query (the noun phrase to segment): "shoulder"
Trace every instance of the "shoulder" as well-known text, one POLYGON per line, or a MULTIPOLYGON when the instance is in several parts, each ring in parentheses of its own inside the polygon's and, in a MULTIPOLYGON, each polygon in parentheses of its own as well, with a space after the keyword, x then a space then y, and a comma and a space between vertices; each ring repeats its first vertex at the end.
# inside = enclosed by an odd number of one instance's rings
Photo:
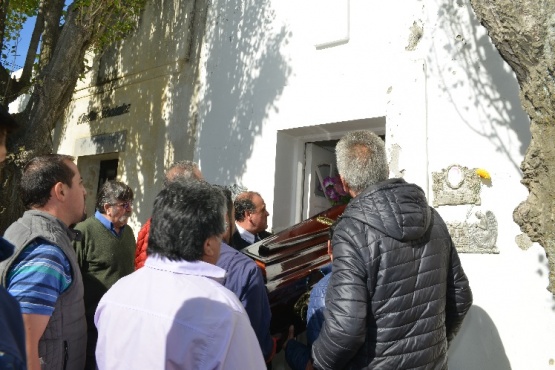
POLYGON ((254 261, 247 256, 241 252, 231 247, 224 243, 222 243, 220 257, 216 265, 229 271, 227 273, 231 273, 230 269, 239 269, 243 271, 249 270, 247 271, 258 269, 258 267, 254 261))
POLYGON ((60 247, 56 245, 40 239, 38 239, 33 242, 24 248, 17 260, 20 261, 25 260, 34 261, 37 263, 46 263, 50 262, 64 264, 69 262, 68 257, 64 253, 60 247))
POLYGON ((149 234, 150 227, 151 223, 151 218, 149 218, 146 223, 142 226, 138 234, 139 238, 140 238, 149 234))
POLYGON ((207 279, 217 284, 211 285, 214 290, 215 296, 220 303, 228 307, 230 312, 242 315, 246 315, 246 313, 243 304, 239 300, 236 294, 227 288, 211 279, 207 279))
POLYGON ((100 223, 96 217, 92 216, 77 224, 74 228, 75 229, 84 233, 88 231, 92 228, 101 224, 100 223))
POLYGON ((23 249, 12 265, 8 276, 10 280, 16 278, 22 281, 28 279, 36 279, 41 274, 60 281, 66 281, 71 280, 71 267, 69 259, 64 253, 61 248, 53 244, 38 239, 23 249))
POLYGON ((130 225, 125 225, 124 230, 123 236, 127 239, 132 239, 133 245, 135 245, 135 241, 136 242, 133 230, 130 225))

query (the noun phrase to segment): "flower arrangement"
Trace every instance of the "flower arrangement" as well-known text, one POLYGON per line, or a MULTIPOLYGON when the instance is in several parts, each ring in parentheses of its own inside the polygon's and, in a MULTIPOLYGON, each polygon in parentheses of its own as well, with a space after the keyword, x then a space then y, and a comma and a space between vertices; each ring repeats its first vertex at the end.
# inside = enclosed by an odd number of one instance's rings
MULTIPOLYGON (((330 201, 331 205, 347 204, 351 199, 350 195, 346 193, 341 182, 339 175, 334 176, 329 176, 324 178, 322 182, 324 189, 320 189, 325 193, 326 198, 330 201)), ((321 186, 318 187, 321 188, 321 186)))

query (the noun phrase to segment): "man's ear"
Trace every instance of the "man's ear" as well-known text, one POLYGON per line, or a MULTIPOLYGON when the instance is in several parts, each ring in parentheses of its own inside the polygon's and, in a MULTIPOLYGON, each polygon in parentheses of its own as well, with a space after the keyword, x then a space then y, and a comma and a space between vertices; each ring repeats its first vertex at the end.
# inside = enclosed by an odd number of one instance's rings
POLYGON ((204 254, 209 257, 213 257, 215 255, 216 251, 214 247, 215 247, 215 239, 217 238, 211 237, 207 239, 206 239, 204 243, 204 254))
POLYGON ((112 206, 108 203, 105 203, 103 206, 104 213, 105 215, 109 215, 109 211, 111 207, 112 206))
POLYGON ((352 198, 356 197, 357 194, 353 191, 352 191, 347 183, 344 178, 340 175, 340 179, 343 186, 345 192, 349 194, 352 198))
POLYGON ((65 198, 64 185, 62 182, 59 182, 55 184, 51 191, 51 198, 55 198, 59 201, 63 200, 65 198))

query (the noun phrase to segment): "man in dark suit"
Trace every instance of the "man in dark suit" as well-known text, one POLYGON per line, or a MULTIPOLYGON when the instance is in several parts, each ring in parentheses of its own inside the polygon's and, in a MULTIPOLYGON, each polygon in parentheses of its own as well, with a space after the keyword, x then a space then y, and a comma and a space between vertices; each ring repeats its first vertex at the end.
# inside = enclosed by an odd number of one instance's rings
POLYGON ((266 231, 267 225, 267 219, 269 212, 267 211, 265 202, 258 192, 246 191, 237 196, 234 203, 236 224, 236 230, 233 236, 233 247, 239 250, 244 248, 271 235, 272 234, 266 231))

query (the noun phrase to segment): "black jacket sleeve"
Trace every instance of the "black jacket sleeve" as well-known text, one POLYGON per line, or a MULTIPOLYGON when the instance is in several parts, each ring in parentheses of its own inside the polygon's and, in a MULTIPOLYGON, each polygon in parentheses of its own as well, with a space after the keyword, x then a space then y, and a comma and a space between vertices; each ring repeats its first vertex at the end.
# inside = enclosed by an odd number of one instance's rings
POLYGON ((450 262, 447 279, 446 314, 446 329, 448 342, 452 340, 458 332, 465 316, 472 304, 473 300, 472 294, 468 280, 461 265, 459 257, 455 247, 451 241, 451 253, 450 262))
POLYGON ((314 367, 320 369, 334 369, 343 368, 357 352, 365 341, 367 327, 366 320, 368 299, 367 280, 367 274, 361 251, 357 246, 366 245, 365 233, 361 230, 360 225, 353 225, 351 220, 345 220, 344 223, 351 223, 348 227, 336 228, 332 243, 333 247, 333 268, 326 297, 325 321, 320 334, 312 348, 312 355, 314 362, 314 367))

